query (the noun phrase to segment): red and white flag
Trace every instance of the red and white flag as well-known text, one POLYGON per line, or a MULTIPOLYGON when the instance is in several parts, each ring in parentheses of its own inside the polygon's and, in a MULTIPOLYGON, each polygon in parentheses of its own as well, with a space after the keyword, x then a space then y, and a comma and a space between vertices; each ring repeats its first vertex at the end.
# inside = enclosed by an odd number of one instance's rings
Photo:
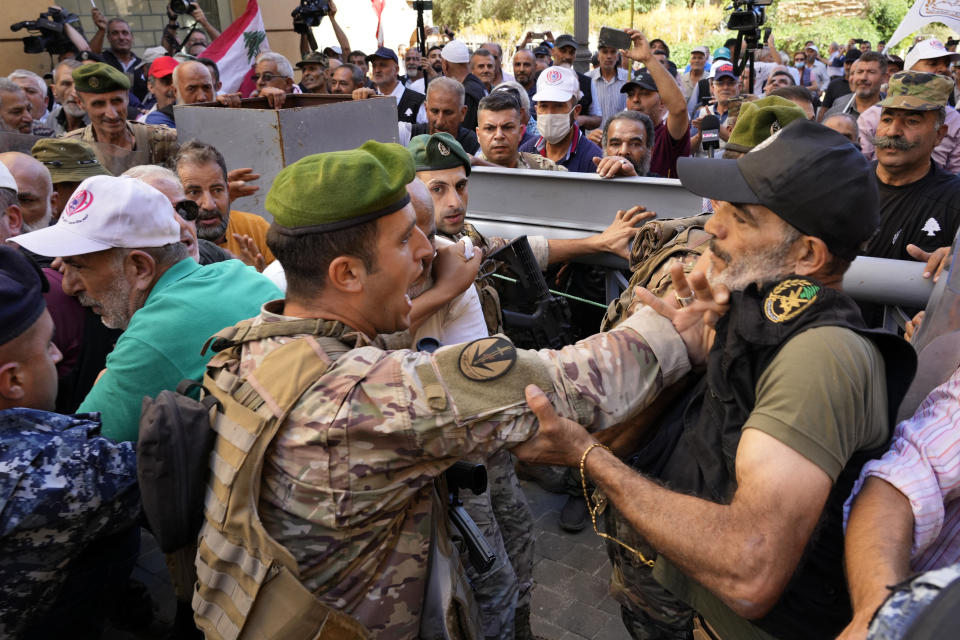
POLYGON ((252 79, 255 60, 259 53, 270 50, 268 44, 263 20, 257 0, 248 0, 247 6, 243 14, 226 28, 199 56, 215 60, 219 70, 223 93, 233 93, 240 91, 245 97, 252 93, 254 86, 252 79))
POLYGON ((376 35, 378 47, 384 47, 384 36, 382 22, 382 14, 385 4, 385 0, 371 0, 374 11, 377 17, 377 28, 376 35))

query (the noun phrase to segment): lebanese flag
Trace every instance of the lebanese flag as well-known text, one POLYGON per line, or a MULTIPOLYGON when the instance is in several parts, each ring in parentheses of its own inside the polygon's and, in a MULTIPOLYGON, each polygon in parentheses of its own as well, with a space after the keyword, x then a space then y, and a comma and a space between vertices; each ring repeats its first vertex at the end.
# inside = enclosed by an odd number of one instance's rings
POLYGON ((385 4, 385 0, 371 0, 373 8, 378 20, 377 25, 376 35, 378 47, 384 47, 384 36, 381 17, 385 4))
POLYGON ((221 93, 235 93, 239 90, 244 97, 249 96, 256 87, 252 79, 256 57, 259 53, 270 50, 260 9, 256 0, 249 0, 244 13, 224 30, 199 56, 214 60, 217 64, 222 85, 221 93))

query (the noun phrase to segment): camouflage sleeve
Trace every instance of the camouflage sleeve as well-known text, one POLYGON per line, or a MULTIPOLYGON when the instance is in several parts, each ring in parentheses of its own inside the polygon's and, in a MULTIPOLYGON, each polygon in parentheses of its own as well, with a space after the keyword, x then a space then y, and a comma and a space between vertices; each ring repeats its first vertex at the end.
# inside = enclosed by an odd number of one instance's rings
MULTIPOLYGON (((526 236, 533 254, 539 266, 542 271, 547 269, 549 262, 549 248, 548 239, 544 236, 526 236)), ((501 249, 510 243, 512 239, 497 237, 487 238, 486 255, 489 255, 501 249)))
POLYGON ((411 421, 412 436, 423 455, 436 458, 459 457, 473 453, 489 454, 508 444, 527 440, 535 431, 537 422, 525 402, 524 387, 535 383, 547 393, 560 414, 596 430, 617 424, 645 407, 664 389, 690 370, 685 348, 669 321, 646 308, 610 332, 591 337, 557 351, 545 350, 537 351, 517 350, 502 336, 490 336, 464 345, 450 346, 431 354, 397 354, 408 397, 402 398, 411 421))

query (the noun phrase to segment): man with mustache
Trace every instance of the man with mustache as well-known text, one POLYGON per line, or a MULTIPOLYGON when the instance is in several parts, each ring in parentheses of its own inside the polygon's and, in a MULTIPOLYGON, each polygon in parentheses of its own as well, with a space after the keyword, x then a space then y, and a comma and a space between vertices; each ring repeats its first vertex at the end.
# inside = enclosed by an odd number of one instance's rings
MULTIPOLYGON (((903 66, 903 70, 935 74, 950 77, 950 64, 960 61, 960 53, 949 52, 940 41, 935 39, 929 39, 917 43, 906 56, 903 66)), ((945 113, 946 134, 933 150, 932 159, 947 172, 954 174, 960 173, 960 114, 953 107, 947 107, 945 113)), ((877 132, 881 111, 880 105, 875 105, 859 115, 858 122, 862 152, 869 161, 877 158, 871 139, 877 132)))
POLYGON ((81 66, 81 62, 74 59, 66 59, 58 64, 54 70, 54 77, 53 92, 57 103, 46 123, 53 128, 55 136, 60 136, 68 132, 85 127, 89 124, 89 119, 84 109, 79 102, 72 74, 73 70, 81 66))
POLYGON ((228 174, 223 156, 214 146, 198 141, 190 141, 182 147, 176 157, 176 170, 182 184, 186 197, 199 205, 199 215, 196 221, 197 234, 200 239, 207 240, 228 251, 261 270, 273 261, 274 257, 266 243, 266 234, 270 224, 263 218, 254 214, 230 209, 231 202, 228 174))
MULTIPOLYGON (((125 74, 106 63, 84 64, 73 70, 73 78, 80 106, 84 108, 90 120, 90 125, 66 134, 65 138, 78 139, 88 143, 99 142, 108 144, 123 150, 145 152, 144 162, 152 164, 163 164, 175 154, 177 146, 176 131, 167 127, 127 121, 126 115, 129 102, 130 80, 125 74)), ((96 147, 101 164, 112 166, 103 155, 107 153, 105 144, 96 147)))
POLYGON ((887 76, 887 62, 885 56, 877 52, 870 51, 864 54, 852 64, 849 79, 849 83, 852 93, 835 101, 831 108, 826 111, 824 119, 839 113, 845 113, 857 117, 880 100, 880 89, 887 76))
POLYGON ((867 247, 866 255, 895 259, 926 259, 926 253, 951 244, 960 225, 960 178, 940 167, 931 157, 933 150, 942 140, 947 130, 945 115, 947 100, 953 88, 953 81, 945 76, 904 70, 891 78, 888 97, 878 105, 882 110, 873 141, 877 158, 876 172, 880 196, 880 226, 867 247))
POLYGON ((143 396, 154 396, 163 389, 175 389, 183 378, 201 379, 208 356, 201 355, 202 346, 211 334, 257 311, 262 303, 280 293, 271 282, 237 261, 230 260, 202 267, 190 257, 183 242, 174 207, 163 193, 141 181, 128 177, 96 176, 83 180, 55 225, 13 238, 17 244, 41 256, 62 258, 62 290, 99 315, 105 326, 124 331, 106 361, 106 368, 78 408, 79 413, 97 411, 101 413, 103 435, 117 441, 136 441, 143 396))

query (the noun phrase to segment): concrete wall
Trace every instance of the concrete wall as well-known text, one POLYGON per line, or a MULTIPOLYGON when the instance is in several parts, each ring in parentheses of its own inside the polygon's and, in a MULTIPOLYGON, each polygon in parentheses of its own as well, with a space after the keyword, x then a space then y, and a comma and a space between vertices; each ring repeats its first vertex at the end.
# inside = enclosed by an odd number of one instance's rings
MULTIPOLYGON (((15 68, 24 68, 43 74, 51 70, 51 60, 48 54, 24 54, 21 38, 29 34, 24 30, 11 32, 8 25, 19 21, 35 19, 52 4, 51 0, 3 0, 0 4, 0 75, 6 75, 15 68)), ((167 21, 166 10, 167 0, 95 0, 96 4, 108 18, 121 17, 128 21, 134 34, 134 51, 140 56, 145 48, 159 45, 163 28, 167 21)), ((90 16, 91 0, 59 0, 58 4, 68 11, 80 15, 85 36, 90 40, 97 31, 90 16)), ((194 0, 200 4, 211 23, 215 26, 228 24, 231 20, 229 3, 219 3, 215 0, 194 0)), ((182 26, 193 21, 189 17, 179 19, 182 26)), ((180 33, 181 40, 187 34, 185 30, 180 33)), ((265 0, 264 4, 274 4, 273 0, 265 0)))

